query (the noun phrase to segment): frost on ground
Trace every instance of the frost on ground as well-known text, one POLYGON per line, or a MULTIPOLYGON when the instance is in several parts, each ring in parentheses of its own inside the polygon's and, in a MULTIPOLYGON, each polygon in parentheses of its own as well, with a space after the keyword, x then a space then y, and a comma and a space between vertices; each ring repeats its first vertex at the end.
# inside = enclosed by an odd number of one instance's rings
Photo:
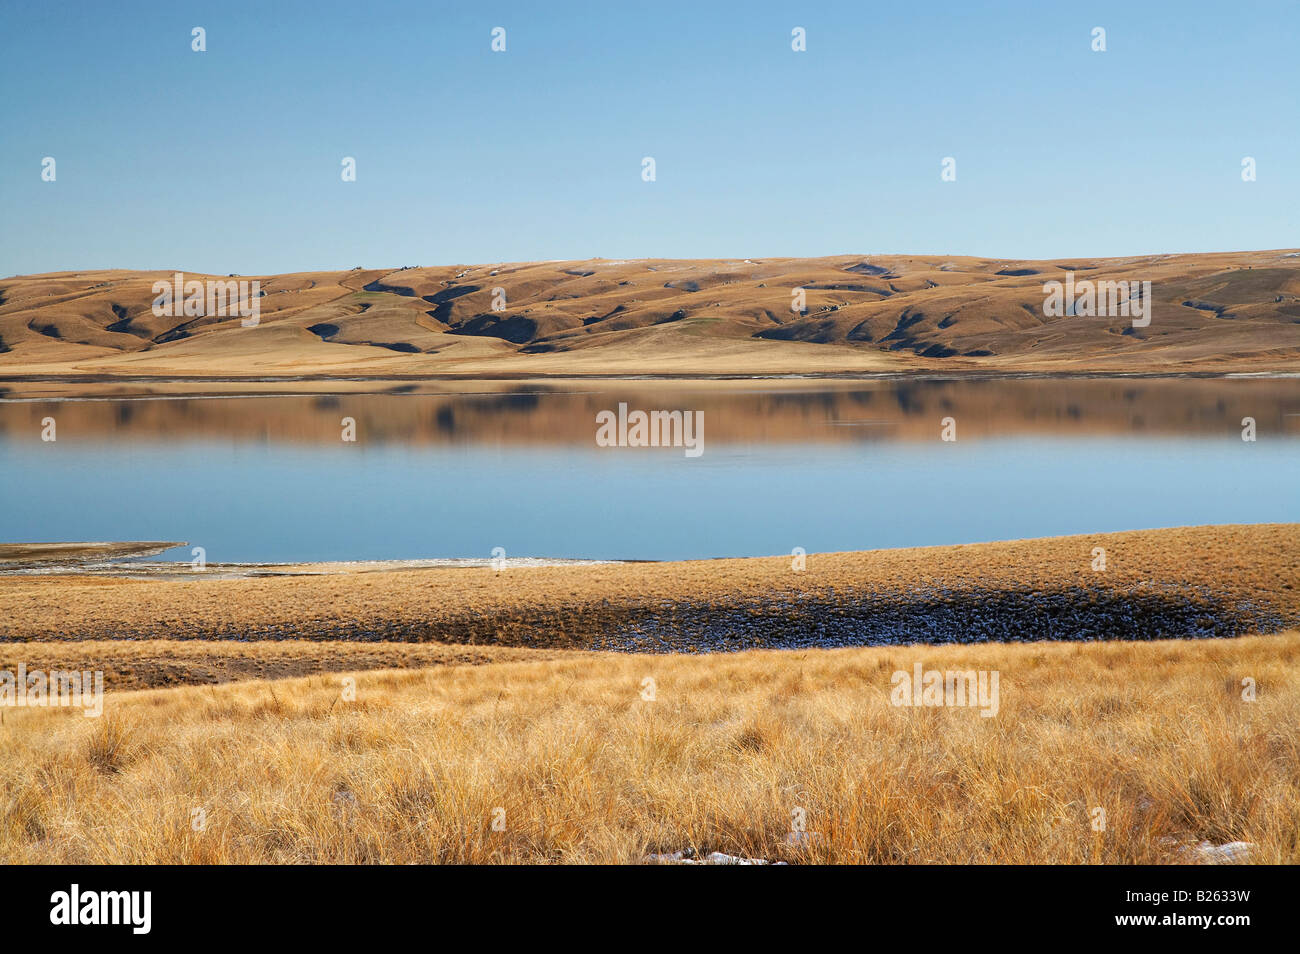
POLYGON ((763 602, 705 604, 675 601, 651 608, 642 619, 594 640, 588 649, 655 653, 739 651, 762 648, 806 649, 874 645, 1056 641, 1148 640, 1158 638, 1221 638, 1278 631, 1288 626, 1284 616, 1246 600, 1231 599, 1206 587, 1148 583, 1120 587, 1071 587, 1054 590, 930 586, 899 590, 845 588, 810 592, 786 599, 763 602))
POLYGON ((1238 841, 1216 846, 1207 840, 1197 844, 1184 847, 1181 852, 1189 863, 1208 864, 1243 864, 1249 862, 1254 845, 1248 842, 1238 841))
POLYGON ((786 865, 782 860, 774 862, 766 859, 748 858, 732 855, 717 851, 712 852, 702 858, 698 857, 691 848, 681 851, 648 855, 645 859, 647 863, 654 864, 720 865, 786 865))

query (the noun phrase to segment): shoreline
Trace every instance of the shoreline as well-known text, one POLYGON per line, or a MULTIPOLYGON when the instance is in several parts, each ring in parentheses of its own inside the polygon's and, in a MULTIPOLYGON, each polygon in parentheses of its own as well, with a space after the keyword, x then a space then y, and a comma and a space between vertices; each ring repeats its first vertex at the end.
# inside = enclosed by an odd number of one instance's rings
POLYGON ((12 373, 0 371, 0 384, 24 383, 97 384, 132 383, 171 384, 354 383, 414 382, 461 383, 588 381, 615 382, 678 382, 861 381, 959 380, 968 381, 1030 380, 1191 379, 1281 379, 1300 378, 1300 372, 1285 370, 1227 369, 1207 370, 1195 369, 1147 371, 1077 369, 1073 370, 968 368, 951 370, 921 369, 886 371, 802 371, 758 373, 726 372, 691 372, 644 374, 585 372, 450 372, 363 374, 225 375, 180 374, 74 373, 12 373))
POLYGON ((189 640, 398 642, 660 653, 909 644, 1214 638, 1300 627, 1300 524, 1257 524, 1163 529, 961 545, 808 555, 802 571, 787 557, 507 568, 446 567, 432 578, 427 570, 393 569, 313 575, 140 579, 118 576, 24 574, 0 577, 0 642, 177 639, 189 640), (1105 550, 1105 571, 1095 570, 1098 547, 1105 550))
POLYGON ((501 396, 569 399, 625 392, 671 396, 692 393, 711 400, 740 400, 763 395, 833 395, 888 388, 964 388, 976 393, 1002 388, 1070 388, 1077 390, 1130 386, 1151 389, 1239 389, 1237 403, 1258 387, 1283 392, 1272 400, 1283 400, 1293 385, 1300 398, 1300 371, 1278 369, 1106 371, 1088 370, 1031 370, 997 371, 981 369, 957 371, 932 370, 750 374, 676 373, 649 374, 513 373, 334 375, 224 375, 10 374, 0 371, 0 407, 9 407, 8 415, 20 414, 23 407, 54 405, 95 407, 111 402, 137 402, 144 406, 167 402, 387 399, 484 400, 501 396))

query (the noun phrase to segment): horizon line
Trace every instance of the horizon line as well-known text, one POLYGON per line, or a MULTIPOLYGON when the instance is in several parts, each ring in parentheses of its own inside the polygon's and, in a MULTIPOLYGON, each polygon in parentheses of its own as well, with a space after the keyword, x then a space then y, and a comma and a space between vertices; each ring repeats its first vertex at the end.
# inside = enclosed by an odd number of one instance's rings
POLYGON ((583 258, 529 259, 470 262, 446 262, 426 265, 318 267, 295 268, 287 271, 223 272, 186 269, 173 266, 153 267, 112 266, 84 268, 66 268, 49 271, 17 273, 0 277, 0 281, 19 278, 118 271, 146 273, 159 272, 233 276, 284 275, 324 272, 371 271, 397 271, 436 268, 539 265, 584 262, 632 263, 637 262, 727 262, 761 264, 765 262, 830 259, 843 257, 854 258, 954 258, 996 262, 1118 261, 1157 257, 1201 257, 1219 255, 1300 254, 1300 246, 1290 247, 1189 252, 1162 251, 1120 255, 1079 255, 1038 258, 978 255, 964 253, 846 252, 821 255, 794 255, 691 257, 652 256, 616 257, 594 256, 583 258))

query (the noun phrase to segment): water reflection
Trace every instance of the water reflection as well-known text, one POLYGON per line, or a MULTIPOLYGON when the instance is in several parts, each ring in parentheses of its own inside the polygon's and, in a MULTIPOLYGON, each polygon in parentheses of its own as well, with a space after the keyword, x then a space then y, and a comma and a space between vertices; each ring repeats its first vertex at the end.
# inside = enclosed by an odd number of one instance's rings
POLYGON ((571 386, 529 383, 484 390, 484 385, 402 385, 383 393, 305 394, 282 396, 138 396, 54 401, 0 398, 0 436, 19 441, 39 436, 44 417, 56 416, 60 440, 114 439, 135 442, 210 439, 259 442, 338 443, 342 418, 355 419, 358 433, 369 443, 438 444, 592 445, 596 414, 625 402, 632 408, 703 410, 709 443, 845 443, 886 440, 935 440, 942 417, 955 417, 961 440, 1021 435, 1149 434, 1171 436, 1239 435, 1243 418, 1252 417, 1260 434, 1300 434, 1300 379, 1019 379, 782 383, 585 382, 571 386))

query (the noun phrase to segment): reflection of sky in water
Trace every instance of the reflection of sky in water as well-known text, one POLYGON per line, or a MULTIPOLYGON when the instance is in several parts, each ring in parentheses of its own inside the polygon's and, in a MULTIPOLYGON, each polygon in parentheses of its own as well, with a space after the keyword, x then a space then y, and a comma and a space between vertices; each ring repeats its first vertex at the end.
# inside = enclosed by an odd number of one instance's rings
POLYGON ((1246 444, 1234 433, 1221 438, 1094 437, 840 444, 707 445, 703 458, 685 459, 680 450, 247 443, 223 441, 158 443, 0 441, 0 541, 181 539, 206 548, 208 561, 340 560, 486 556, 499 545, 511 556, 671 559, 786 553, 798 545, 810 552, 954 543, 1194 524, 1300 521, 1300 438, 1264 437, 1246 444))

